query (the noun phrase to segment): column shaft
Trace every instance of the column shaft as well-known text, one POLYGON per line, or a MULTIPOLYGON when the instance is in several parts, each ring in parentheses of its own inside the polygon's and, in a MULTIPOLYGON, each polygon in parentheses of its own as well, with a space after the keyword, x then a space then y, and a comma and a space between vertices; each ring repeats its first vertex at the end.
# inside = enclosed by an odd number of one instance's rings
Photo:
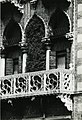
POLYGON ((5 76, 5 58, 2 58, 0 55, 0 77, 5 76))
POLYGON ((26 73, 26 67, 27 57, 27 53, 23 53, 23 57, 22 68, 22 72, 25 73, 26 73))

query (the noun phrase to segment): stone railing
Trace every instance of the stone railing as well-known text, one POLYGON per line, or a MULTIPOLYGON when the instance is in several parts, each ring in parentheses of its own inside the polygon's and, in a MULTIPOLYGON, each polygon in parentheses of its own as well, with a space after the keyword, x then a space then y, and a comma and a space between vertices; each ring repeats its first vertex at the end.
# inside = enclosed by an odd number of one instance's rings
POLYGON ((0 95, 1 99, 11 98, 18 97, 30 96, 39 95, 52 94, 65 93, 72 94, 74 90, 74 72, 70 70, 54 69, 47 71, 41 71, 33 72, 22 74, 18 74, 5 76, 0 78, 0 95))

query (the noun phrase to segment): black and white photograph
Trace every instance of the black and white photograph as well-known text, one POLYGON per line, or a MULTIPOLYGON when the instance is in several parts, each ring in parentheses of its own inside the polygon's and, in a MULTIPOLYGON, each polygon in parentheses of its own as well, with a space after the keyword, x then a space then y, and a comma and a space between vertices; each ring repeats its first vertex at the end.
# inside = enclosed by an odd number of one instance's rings
POLYGON ((0 120, 82 120, 82 0, 0 0, 0 120))

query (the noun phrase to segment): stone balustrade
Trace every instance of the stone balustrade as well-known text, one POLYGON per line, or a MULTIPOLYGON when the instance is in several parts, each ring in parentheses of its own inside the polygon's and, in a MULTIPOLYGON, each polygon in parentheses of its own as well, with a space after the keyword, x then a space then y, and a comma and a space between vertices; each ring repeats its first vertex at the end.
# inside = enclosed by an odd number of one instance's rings
POLYGON ((66 94, 64 93, 69 94, 73 94, 74 90, 74 74, 73 70, 61 69, 53 69, 51 70, 45 71, 29 72, 31 73, 18 74, 5 76, 0 78, 0 98, 3 99, 19 97, 31 96, 38 95, 56 94, 62 94, 60 93, 66 94))

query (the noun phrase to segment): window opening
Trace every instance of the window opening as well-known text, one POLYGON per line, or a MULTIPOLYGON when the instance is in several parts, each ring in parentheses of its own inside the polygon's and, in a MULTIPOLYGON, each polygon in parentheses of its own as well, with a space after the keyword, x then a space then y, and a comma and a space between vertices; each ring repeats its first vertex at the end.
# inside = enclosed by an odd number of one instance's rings
POLYGON ((59 68, 64 68, 65 70, 66 66, 66 52, 64 51, 60 52, 57 52, 56 57, 56 67, 59 68))
POLYGON ((17 74, 18 72, 18 58, 14 59, 13 60, 13 74, 17 74))

